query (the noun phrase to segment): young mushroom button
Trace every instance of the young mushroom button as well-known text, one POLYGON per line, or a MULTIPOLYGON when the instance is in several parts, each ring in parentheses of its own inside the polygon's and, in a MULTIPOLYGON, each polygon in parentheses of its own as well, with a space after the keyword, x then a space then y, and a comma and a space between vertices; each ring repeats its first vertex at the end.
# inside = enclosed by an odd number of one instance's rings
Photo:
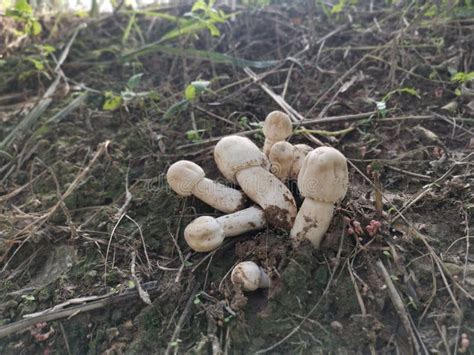
POLYGON ((255 263, 250 261, 240 263, 235 266, 231 274, 231 282, 237 286, 241 286, 243 291, 253 291, 259 288, 270 288, 270 280, 267 274, 255 263))
POLYGON ((181 160, 170 166, 167 172, 167 180, 171 188, 179 195, 184 197, 193 195, 218 210, 228 213, 234 212, 243 208, 246 198, 242 192, 218 183, 205 177, 205 173, 201 167, 191 161, 181 160))
POLYGON ((294 153, 294 159, 290 173, 290 179, 294 180, 296 181, 298 177, 300 171, 304 160, 308 153, 312 151, 314 149, 313 148, 305 144, 298 144, 294 145, 295 150, 294 153))
POLYGON ((274 111, 267 115, 263 125, 263 133, 265 137, 263 151, 266 156, 268 156, 273 145, 279 141, 283 141, 291 135, 292 131, 292 123, 289 117, 285 113, 278 111, 274 111))
POLYGON ((206 252, 211 251, 219 247, 223 242, 225 238, 239 235, 249 231, 261 229, 266 225, 263 212, 259 207, 251 207, 231 214, 215 218, 208 216, 203 216, 199 217, 192 222, 185 228, 184 233, 185 239, 187 243, 194 251, 201 252, 206 252))
POLYGON ((336 149, 329 147, 319 147, 308 154, 304 160, 301 170, 299 174, 297 183, 301 194, 305 199, 298 213, 292 229, 290 233, 290 237, 296 245, 304 238, 310 240, 315 247, 319 248, 321 241, 329 226, 332 219, 335 204, 344 198, 348 188, 348 171, 346 157, 336 149))
POLYGON ((274 175, 284 182, 289 179, 296 180, 304 159, 305 157, 312 149, 311 147, 305 144, 301 144, 293 145, 285 141, 281 141, 274 144, 270 150, 269 159, 271 163, 271 170, 274 175))
POLYGON ((217 166, 223 175, 232 182, 238 183, 247 196, 259 205, 263 209, 267 222, 273 226, 289 230, 293 224, 297 212, 294 198, 288 188, 277 178, 269 172, 269 163, 266 157, 253 142, 246 138, 238 136, 228 136, 220 140, 217 144, 214 151, 214 155, 217 166))
POLYGON ((271 149, 269 155, 269 159, 271 163, 271 172, 279 179, 284 182, 289 178, 293 163, 295 159, 295 147, 291 144, 285 141, 281 141, 274 144, 271 149))

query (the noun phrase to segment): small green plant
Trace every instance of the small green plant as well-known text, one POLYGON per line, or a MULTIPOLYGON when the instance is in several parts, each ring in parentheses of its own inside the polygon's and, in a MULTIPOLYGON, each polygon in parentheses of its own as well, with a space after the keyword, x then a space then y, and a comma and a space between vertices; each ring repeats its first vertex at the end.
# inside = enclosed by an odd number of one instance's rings
POLYGON ((39 35, 42 31, 42 27, 38 20, 34 16, 32 7, 28 4, 27 0, 16 0, 13 8, 7 10, 5 15, 12 18, 17 21, 23 24, 23 30, 19 31, 16 29, 17 35, 21 35, 25 34, 35 36, 39 35))
POLYGON ((158 100, 159 98, 156 92, 154 91, 136 92, 135 90, 139 85, 141 81, 143 74, 141 73, 132 76, 128 81, 123 91, 119 94, 117 94, 112 91, 105 91, 104 96, 105 100, 102 109, 108 111, 113 111, 119 108, 123 105, 125 105, 133 100, 140 98, 148 98, 158 100))
POLYGON ((158 42, 168 41, 186 35, 197 35, 197 33, 203 29, 208 29, 211 35, 216 37, 220 36, 220 31, 215 24, 224 23, 231 15, 226 14, 221 10, 214 9, 215 0, 197 0, 192 7, 191 12, 187 13, 181 17, 176 17, 174 16, 148 12, 145 14, 158 16, 174 22, 178 24, 177 28, 166 33, 158 42))
POLYGON ((193 143, 202 141, 202 134, 206 131, 203 129, 197 129, 195 130, 188 130, 186 133, 186 138, 193 143))
POLYGON ((210 81, 205 81, 201 80, 199 81, 194 81, 189 84, 185 89, 185 98, 189 101, 194 101, 203 93, 208 90, 209 84, 210 86, 210 81))
MULTIPOLYGON (((451 81, 460 85, 467 83, 467 82, 474 81, 474 71, 470 71, 472 72, 453 72, 452 74, 451 81)), ((461 95, 461 89, 459 85, 455 90, 456 97, 461 95)))
POLYGON ((393 95, 398 94, 408 94, 417 98, 420 99, 420 96, 417 90, 413 88, 409 87, 402 87, 404 88, 399 88, 391 91, 386 94, 380 101, 373 101, 376 105, 377 111, 382 117, 385 117, 387 112, 387 103, 393 95))
POLYGON ((451 81, 456 82, 461 84, 466 82, 474 80, 474 71, 470 71, 472 72, 457 72, 452 76, 451 81))
MULTIPOLYGON (((210 81, 198 80, 199 81, 194 81, 187 85, 184 91, 184 99, 181 100, 173 104, 166 112, 164 116, 165 119, 169 118, 179 113, 184 111, 194 102, 206 91, 210 91, 208 87, 211 83, 210 81)), ((194 133, 190 133, 193 138, 192 140, 196 137, 192 134, 194 133)), ((201 130, 199 130, 193 130, 197 132, 201 130)))

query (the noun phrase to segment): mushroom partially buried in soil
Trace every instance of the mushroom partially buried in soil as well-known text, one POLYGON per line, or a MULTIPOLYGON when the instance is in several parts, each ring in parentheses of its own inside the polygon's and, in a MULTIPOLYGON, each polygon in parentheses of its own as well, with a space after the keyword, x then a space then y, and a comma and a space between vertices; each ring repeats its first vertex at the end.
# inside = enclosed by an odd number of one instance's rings
POLYGON ((304 160, 301 170, 299 174, 297 183, 301 194, 305 199, 298 213, 292 229, 290 233, 290 237, 295 245, 298 245, 303 238, 310 240, 315 247, 319 248, 321 241, 329 226, 333 216, 334 208, 335 204, 344 198, 348 188, 348 171, 346 159, 342 153, 335 149, 330 147, 319 147, 308 154, 304 160))
POLYGON ((190 223, 184 230, 184 236, 187 243, 194 251, 201 252, 209 252, 219 247, 223 242, 225 237, 231 237, 240 235, 247 232, 264 228, 266 224, 264 214, 261 208, 253 206, 249 208, 233 213, 216 218, 209 216, 203 216, 199 217, 190 223))
POLYGON ((280 111, 274 111, 267 115, 263 125, 263 133, 265 137, 263 151, 266 156, 268 156, 273 145, 278 142, 283 141, 291 135, 293 129, 291 120, 286 114, 280 111))
POLYGON ((243 291, 254 291, 259 288, 270 288, 270 280, 268 276, 262 268, 261 268, 255 263, 251 261, 246 261, 240 263, 235 266, 231 274, 231 282, 235 285, 241 287, 243 291))
POLYGON ((220 140, 217 144, 214 150, 214 158, 219 169, 226 178, 234 183, 238 183, 246 195, 263 209, 267 221, 270 225, 288 230, 291 229, 297 212, 295 200, 289 189, 276 177, 269 172, 269 163, 267 158, 252 141, 247 138, 236 136, 228 136, 220 140))
POLYGON ((190 161, 182 160, 171 165, 167 172, 167 181, 171 188, 179 195, 184 197, 193 195, 218 210, 227 213, 231 213, 240 210, 244 207, 246 199, 244 195, 241 191, 223 185, 205 177, 203 169, 198 165, 190 161))
POLYGON ((271 172, 281 180, 284 182, 289 179, 296 180, 302 165, 302 163, 305 157, 312 149, 311 147, 305 144, 301 144, 293 145, 285 141, 281 141, 274 144, 271 149, 269 154, 269 158, 271 165, 271 172))

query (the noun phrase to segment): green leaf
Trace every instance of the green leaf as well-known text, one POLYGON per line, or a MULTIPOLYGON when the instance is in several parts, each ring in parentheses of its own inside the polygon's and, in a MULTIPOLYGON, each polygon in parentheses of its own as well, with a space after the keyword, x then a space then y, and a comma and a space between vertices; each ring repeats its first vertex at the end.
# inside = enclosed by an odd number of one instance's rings
POLYGON ((344 8, 346 4, 346 1, 344 0, 339 0, 338 4, 337 4, 332 8, 331 13, 333 14, 337 14, 343 11, 344 8))
POLYGON ((208 28, 208 24, 204 21, 200 22, 190 21, 188 23, 183 26, 168 32, 158 41, 161 42, 166 41, 188 34, 196 33, 201 30, 208 28))
POLYGON ((128 22, 127 26, 124 31, 122 38, 122 45, 125 45, 131 32, 132 27, 135 22, 135 19, 136 17, 134 13, 130 18, 128 22))
POLYGON ((462 93, 461 92, 460 88, 456 88, 454 93, 455 93, 456 96, 461 96, 462 93))
POLYGON ((455 82, 462 83, 469 81, 474 80, 474 71, 472 71, 467 73, 465 72, 459 72, 453 73, 452 78, 451 76, 451 81, 455 82))
POLYGON ((134 14, 138 14, 151 17, 157 17, 173 22, 179 22, 186 21, 182 19, 182 18, 171 15, 165 13, 152 11, 143 10, 140 10, 136 11, 125 11, 128 13, 134 14))
POLYGON ((163 117, 165 119, 167 119, 174 115, 179 113, 187 109, 189 104, 189 101, 186 99, 184 99, 172 105, 165 113, 163 117))
POLYGON ((416 89, 409 87, 405 87, 399 90, 400 93, 405 93, 409 94, 418 98, 420 98, 420 97, 416 89))
POLYGON ((135 89, 140 83, 143 75, 143 73, 139 73, 134 75, 129 79, 127 83, 127 87, 131 90, 135 89))
POLYGON ((113 111, 119 108, 122 104, 123 100, 121 96, 116 95, 109 91, 104 93, 105 99, 105 101, 103 105, 103 110, 109 111, 113 111))
POLYGON ((33 13, 32 7, 29 5, 27 0, 16 0, 14 9, 20 13, 27 14, 29 14, 28 15, 33 13))
POLYGON ((185 97, 188 101, 192 101, 196 99, 197 95, 197 91, 195 87, 191 84, 190 84, 186 87, 185 92, 185 97))
POLYGON ((437 6, 434 4, 432 5, 425 11, 424 15, 428 17, 432 17, 436 15, 437 13, 437 6))
POLYGON ((203 10, 205 11, 208 7, 204 0, 197 0, 194 4, 191 10, 193 12, 197 11, 198 10, 203 10))
POLYGON ((49 54, 54 53, 56 49, 51 45, 47 45, 47 44, 45 45, 41 45, 39 46, 40 50, 46 54, 46 55, 49 54))
POLYGON ((196 58, 210 61, 216 63, 232 64, 238 67, 249 67, 261 69, 271 67, 282 62, 278 60, 255 61, 238 58, 222 53, 188 48, 177 48, 170 46, 165 46, 155 42, 156 43, 149 44, 139 49, 124 54, 120 59, 125 60, 155 52, 161 52, 169 55, 178 56, 184 56, 192 58, 196 58))
POLYGON ((31 28, 29 32, 31 34, 35 36, 39 35, 40 34, 42 30, 42 26, 41 25, 38 21, 35 20, 31 22, 31 28))
POLYGON ((192 101, 196 99, 199 95, 207 89, 211 82, 207 81, 194 81, 186 87, 185 92, 185 97, 187 100, 192 101))
POLYGON ((44 70, 44 63, 40 60, 30 57, 25 58, 32 63, 34 64, 35 68, 35 69, 40 71, 44 70))
POLYGON ((213 24, 209 22, 207 22, 207 27, 209 30, 212 36, 216 37, 220 36, 220 30, 213 24))
POLYGON ((201 130, 190 130, 186 132, 186 138, 193 143, 202 141, 201 133, 202 134, 205 130, 203 129, 199 129, 201 130))

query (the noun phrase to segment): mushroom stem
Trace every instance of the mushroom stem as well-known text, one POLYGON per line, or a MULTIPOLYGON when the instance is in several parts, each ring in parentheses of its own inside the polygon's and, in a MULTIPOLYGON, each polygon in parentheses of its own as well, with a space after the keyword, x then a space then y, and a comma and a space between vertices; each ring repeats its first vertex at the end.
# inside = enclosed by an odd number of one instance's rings
POLYGON ((192 190, 193 195, 204 202, 220 211, 227 213, 231 213, 240 210, 244 207, 246 199, 242 192, 219 183, 207 178, 203 178, 192 190))
POLYGON ((299 211, 292 229, 290 233, 290 237, 296 246, 304 238, 311 241, 316 248, 319 248, 322 239, 330 224, 333 214, 335 204, 344 198, 348 188, 348 171, 346 157, 336 149, 329 147, 319 147, 308 154, 304 160, 298 176, 298 180, 297 184, 301 194, 305 199, 299 211))
POLYGON ((190 223, 184 230, 184 236, 187 243, 192 249, 198 252, 206 252, 211 251, 219 247, 223 243, 224 238, 236 236, 254 230, 262 229, 266 225, 264 214, 260 208, 254 206, 240 211, 216 218, 208 216, 203 216, 199 217, 190 223))
POLYGON ((184 197, 192 195, 218 210, 228 213, 234 212, 242 209, 245 203, 246 199, 242 192, 206 178, 203 169, 198 165, 190 161, 182 160, 171 165, 167 172, 167 180, 171 188, 179 195, 184 197))
POLYGON ((228 136, 219 141, 214 150, 214 155, 218 168, 225 177, 234 183, 238 183, 247 196, 261 207, 264 211, 267 223, 280 228, 290 230, 297 212, 295 200, 289 189, 279 180, 269 172, 269 163, 267 158, 254 143, 247 138, 236 136, 228 136))
POLYGON ((297 211, 295 202, 293 196, 287 187, 275 176, 268 171, 260 167, 249 167, 249 168, 241 170, 236 173, 236 178, 239 184, 249 198, 257 203, 264 211, 267 221, 277 228, 281 228, 289 230, 293 224, 297 211))
POLYGON ((290 237, 297 246, 304 238, 305 238, 311 241, 315 248, 318 249, 324 235, 329 227, 333 216, 334 208, 334 204, 332 203, 317 201, 310 198, 306 198, 301 206, 296 218, 290 234, 290 237))
POLYGON ((265 221, 264 214, 261 208, 259 208, 254 206, 249 208, 230 214, 219 217, 215 220, 222 226, 225 236, 226 237, 231 237, 240 235, 247 232, 263 228, 265 225, 265 221))
POLYGON ((270 280, 268 276, 264 270, 255 263, 251 261, 246 261, 240 263, 236 265, 232 271, 231 276, 231 280, 234 285, 241 286, 244 291, 253 291, 259 288, 270 288, 270 280))

